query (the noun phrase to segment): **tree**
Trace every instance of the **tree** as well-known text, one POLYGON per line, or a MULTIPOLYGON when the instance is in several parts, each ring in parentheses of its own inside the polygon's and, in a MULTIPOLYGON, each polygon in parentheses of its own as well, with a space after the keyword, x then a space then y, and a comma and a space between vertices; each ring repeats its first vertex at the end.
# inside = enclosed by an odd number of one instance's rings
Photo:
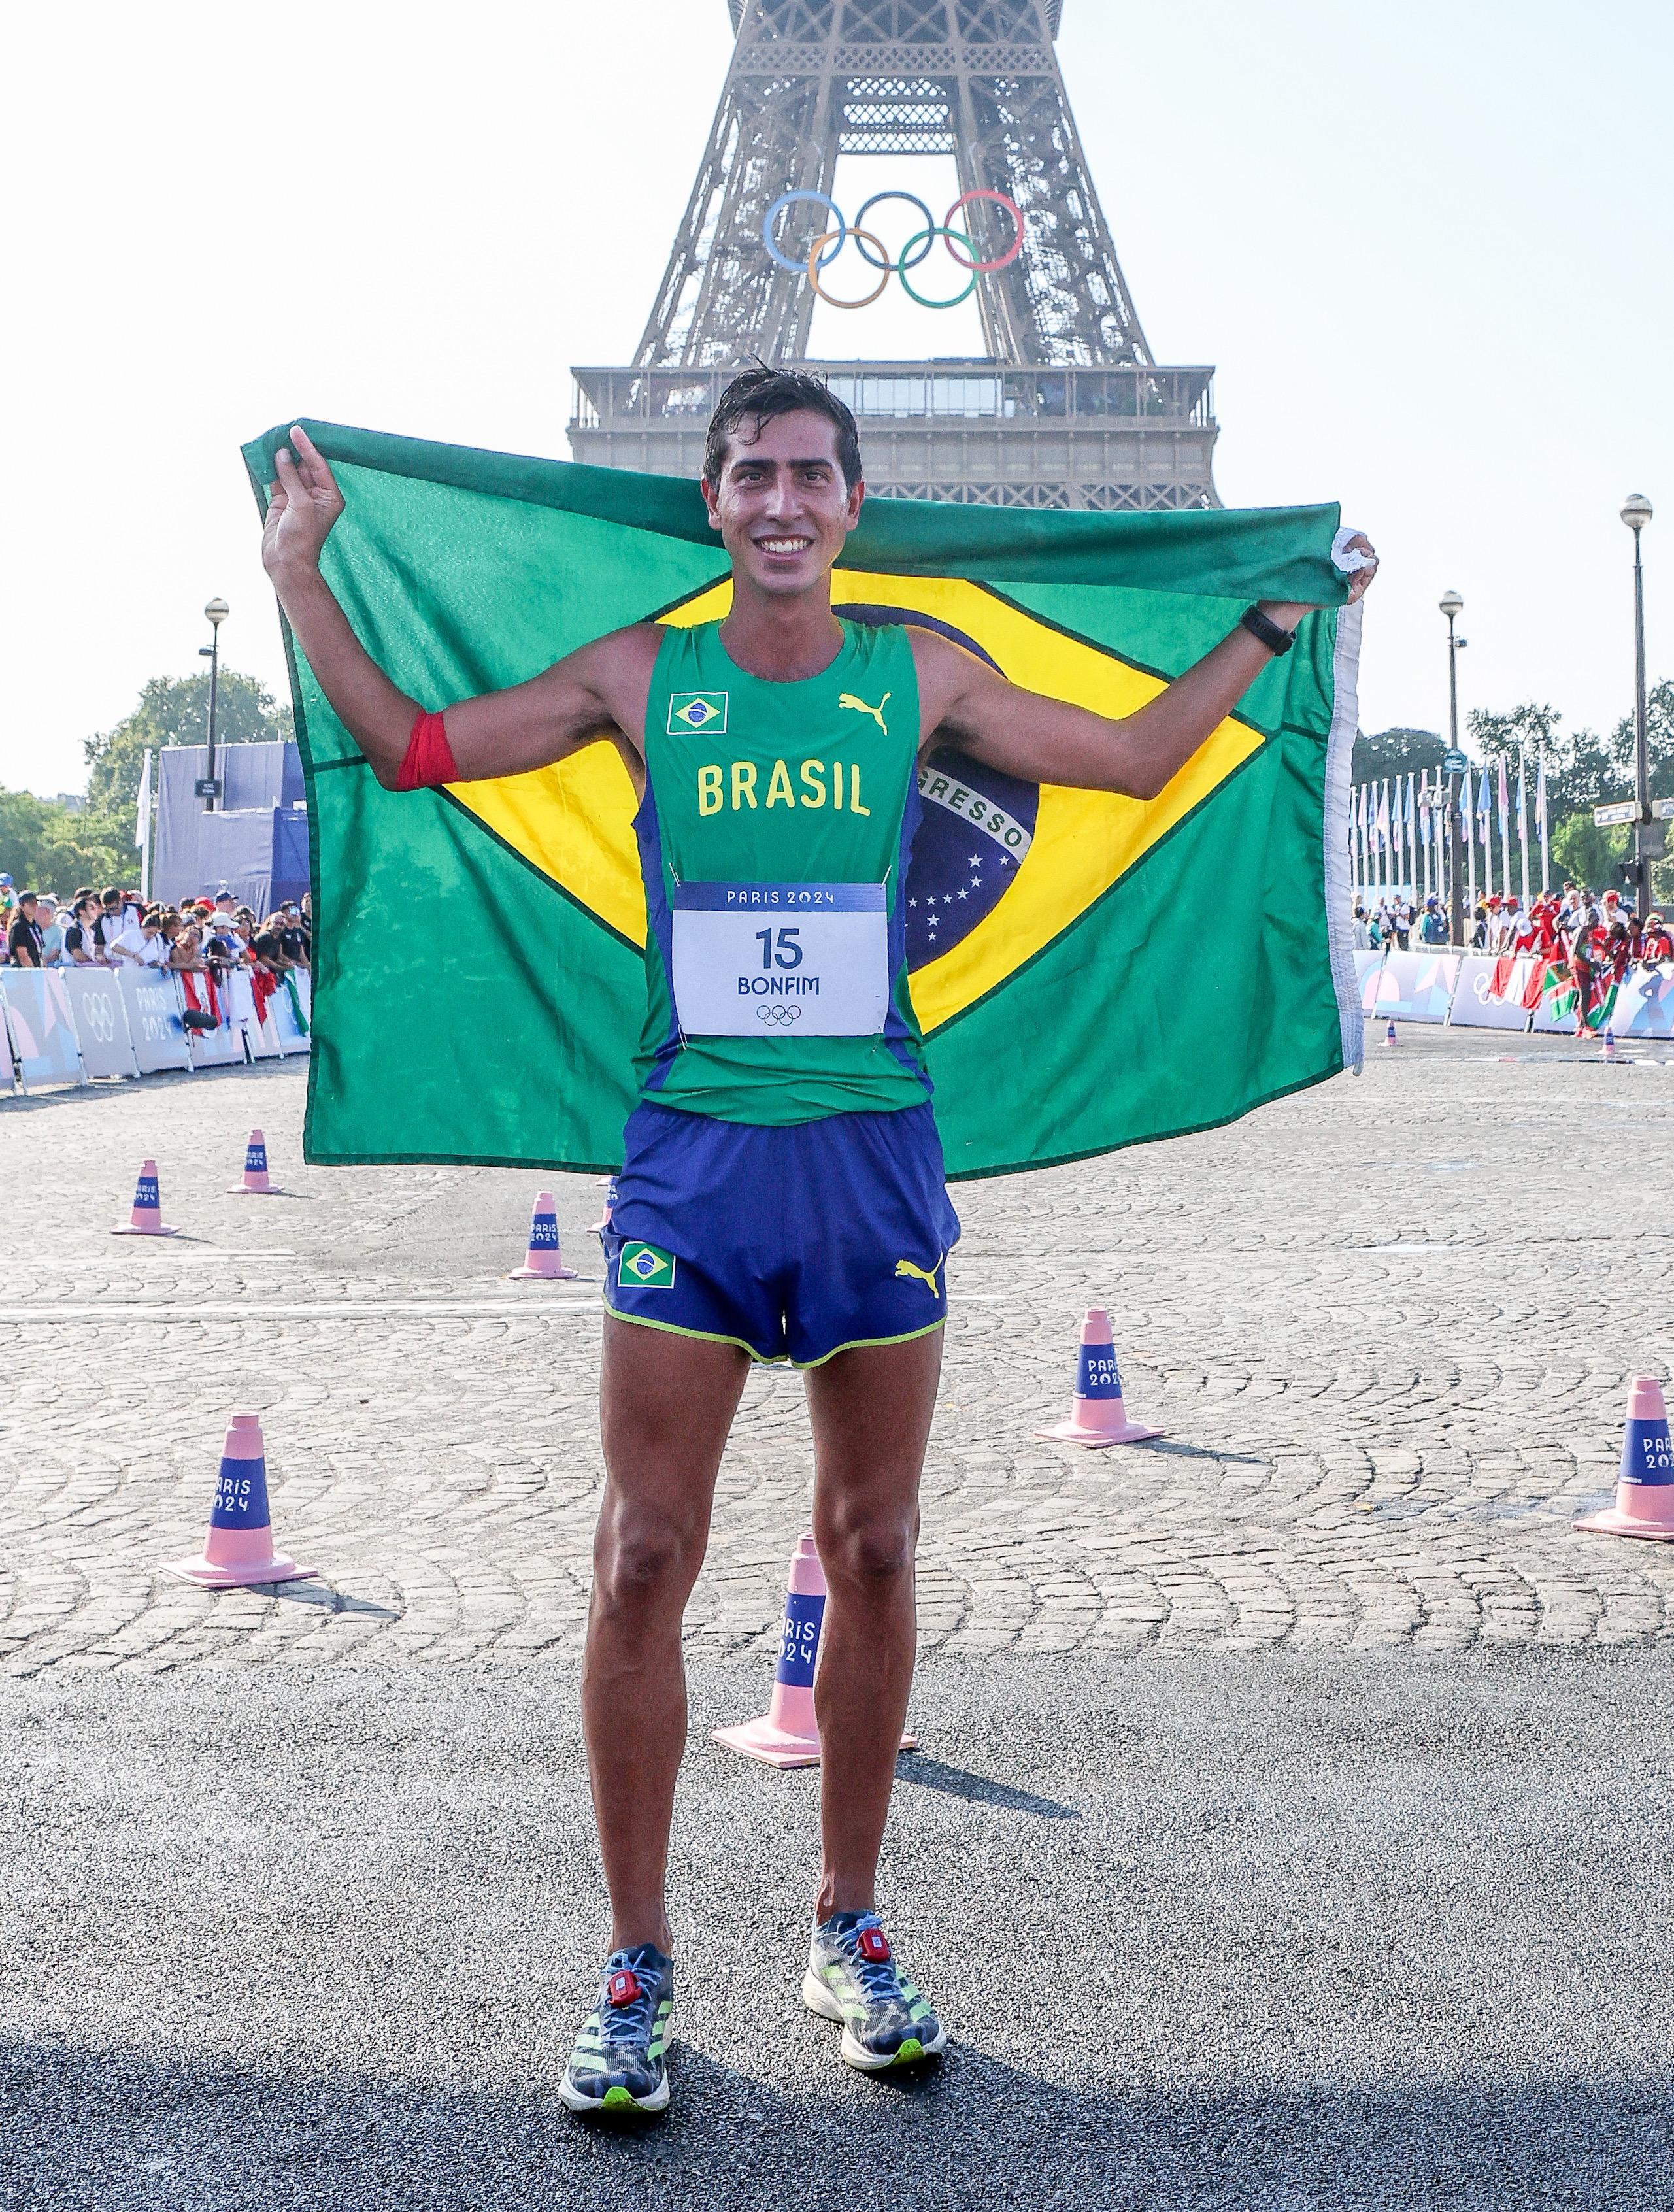
MULTIPOLYGON (((84 754, 88 764, 88 811, 103 815, 119 815, 125 808, 130 819, 137 795, 145 751, 169 745, 203 744, 207 737, 209 676, 202 672, 187 678, 158 677, 145 684, 136 708, 112 729, 85 740, 84 754)), ((294 734, 291 708, 280 706, 255 678, 224 667, 220 671, 217 700, 217 744, 290 738, 294 734)))
POLYGON ((1394 727, 1375 734, 1356 732, 1350 778, 1356 785, 1440 768, 1445 750, 1440 737, 1433 732, 1406 727, 1394 727))
POLYGON ((50 890, 64 896, 76 887, 132 884, 138 877, 138 854, 132 842, 131 818, 125 840, 109 836, 104 820, 23 792, 0 788, 0 871, 12 875, 15 890, 50 890))
POLYGON ((1622 889, 1616 870, 1629 852, 1629 832, 1622 828, 1601 828, 1594 823, 1590 809, 1573 812, 1554 829, 1551 845, 1554 884, 1573 880, 1601 893, 1606 889, 1622 889))
MULTIPOLYGON (((127 853, 126 872, 132 872, 134 816, 145 752, 170 745, 202 744, 206 741, 210 677, 205 670, 187 678, 157 677, 144 684, 136 708, 112 729, 83 741, 89 774, 84 835, 89 842, 127 853)), ((254 678, 224 667, 220 671, 217 696, 217 744, 291 738, 294 733, 291 708, 279 706, 254 678)))
MULTIPOLYGON (((1621 886, 1616 867, 1628 857, 1629 841, 1625 830, 1599 829, 1592 817, 1595 806, 1629 799, 1635 791, 1635 728, 1632 716, 1624 716, 1604 738, 1588 729, 1564 732, 1557 710, 1530 703, 1501 714, 1474 709, 1469 716, 1470 733, 1483 757, 1493 764, 1503 758, 1514 775, 1517 747, 1521 744, 1528 763, 1530 808, 1535 799, 1535 761, 1544 754, 1553 871, 1557 879, 1583 882, 1596 890, 1621 886)), ((1674 772, 1674 680, 1665 679, 1647 694, 1647 742, 1653 797, 1673 795, 1674 772)), ((1665 861, 1653 871, 1653 894, 1663 900, 1674 894, 1674 868, 1665 861)), ((1531 836, 1537 833, 1531 811, 1531 836)))

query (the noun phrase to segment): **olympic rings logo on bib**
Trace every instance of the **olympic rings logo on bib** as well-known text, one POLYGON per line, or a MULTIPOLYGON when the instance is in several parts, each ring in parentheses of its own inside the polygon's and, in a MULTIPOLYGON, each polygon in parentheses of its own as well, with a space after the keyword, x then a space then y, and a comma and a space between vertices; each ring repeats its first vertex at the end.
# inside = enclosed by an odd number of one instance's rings
POLYGON ((882 296, 894 275, 917 305, 940 311, 960 306, 974 292, 979 275, 1003 270, 1018 259, 1023 246, 1022 211, 1009 195, 991 188, 975 188, 959 196, 940 225, 935 222, 927 204, 913 194, 895 188, 873 194, 863 205, 852 225, 828 195, 808 188, 786 191, 774 202, 763 220, 761 238, 768 253, 776 264, 795 274, 804 274, 818 299, 846 312, 869 307, 882 296), (1011 216, 1016 232, 1009 250, 993 259, 980 259, 975 244, 966 232, 953 227, 955 216, 969 204, 984 201, 996 204, 1011 216), (792 257, 777 243, 773 228, 784 210, 800 200, 819 204, 836 224, 815 240, 804 256, 792 257), (882 274, 873 289, 857 298, 841 299, 825 290, 820 275, 837 257, 852 237, 863 261, 882 274), (864 228, 867 215, 882 202, 903 200, 919 212, 925 222, 893 258, 876 234, 864 228), (965 288, 947 298, 929 297, 914 288, 909 275, 928 258, 938 237, 953 263, 969 274, 965 288))
POLYGON ((800 1008, 782 1003, 758 1006, 755 1010, 756 1018, 765 1025, 788 1028, 800 1019, 800 1008))

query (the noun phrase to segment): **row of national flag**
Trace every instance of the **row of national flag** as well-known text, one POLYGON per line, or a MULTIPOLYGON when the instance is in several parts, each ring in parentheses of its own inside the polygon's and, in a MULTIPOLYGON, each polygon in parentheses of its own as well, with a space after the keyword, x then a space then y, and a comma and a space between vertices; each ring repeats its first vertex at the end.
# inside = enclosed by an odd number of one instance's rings
POLYGON ((1466 878, 1467 902, 1492 895, 1519 896, 1525 906, 1532 893, 1531 875, 1538 874, 1539 890, 1547 890, 1550 878, 1550 824, 1544 757, 1537 762, 1531 811, 1527 767, 1519 750, 1513 791, 1506 761, 1467 766, 1460 780, 1456 820, 1441 771, 1428 769, 1356 786, 1352 794, 1350 831, 1351 876, 1362 895, 1403 890, 1415 896, 1445 893, 1447 885, 1446 840, 1455 837, 1466 878), (1531 870, 1530 848, 1538 841, 1538 868, 1531 870))

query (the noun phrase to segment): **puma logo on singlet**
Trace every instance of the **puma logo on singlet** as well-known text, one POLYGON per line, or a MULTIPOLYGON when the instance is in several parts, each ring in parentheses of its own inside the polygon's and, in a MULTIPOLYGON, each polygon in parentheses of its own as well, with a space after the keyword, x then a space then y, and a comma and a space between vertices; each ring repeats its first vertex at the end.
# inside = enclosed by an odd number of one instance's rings
POLYGON ((939 1269, 940 1262, 930 1271, 925 1271, 909 1260, 902 1259, 896 1263, 895 1273, 896 1278, 918 1279, 925 1284, 933 1297, 937 1295, 936 1275, 939 1269))
POLYGON ((860 712, 876 720, 881 731, 887 738, 889 734, 883 712, 893 693, 886 692, 881 703, 877 707, 873 707, 854 695, 846 692, 840 695, 839 708, 860 712))

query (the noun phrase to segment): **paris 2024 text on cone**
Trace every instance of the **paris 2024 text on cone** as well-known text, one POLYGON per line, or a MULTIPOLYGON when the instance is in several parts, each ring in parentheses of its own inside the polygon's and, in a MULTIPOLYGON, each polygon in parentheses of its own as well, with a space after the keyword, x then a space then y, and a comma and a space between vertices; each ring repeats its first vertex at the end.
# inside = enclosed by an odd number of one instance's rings
POLYGON ((1574 1520, 1575 1530, 1674 1542, 1674 1446, 1671 1445, 1670 1424, 1661 1387, 1653 1377, 1636 1377, 1630 1384, 1623 1447, 1615 1501, 1611 1506, 1574 1520))
POLYGON ((232 1188, 230 1194, 275 1194, 270 1185, 267 1155, 264 1133, 260 1128, 252 1128, 247 1141, 244 1170, 240 1182, 232 1188))
MULTIPOLYGON (((779 1769, 818 1765, 822 1753, 815 1705, 814 1688, 828 1588, 812 1535, 800 1538, 791 1564, 782 1638, 767 1715, 740 1726, 713 1730, 713 1741, 779 1769)), ((917 1739, 908 1735, 901 1739, 901 1749, 917 1749, 917 1739)))
POLYGON ((576 1280, 576 1272, 563 1264, 555 1214, 555 1203, 553 1193, 542 1190, 535 1199, 525 1262, 511 1273, 512 1279, 576 1280))
POLYGON ((277 1553, 273 1542, 265 1470, 264 1447, 259 1416, 247 1413, 234 1415, 227 1430, 209 1522, 201 1555, 169 1563, 171 1571, 209 1588, 257 1586, 312 1577, 317 1571, 277 1553))
POLYGON ((1150 1440, 1164 1432, 1130 1421, 1126 1415, 1108 1314, 1103 1308, 1088 1310, 1082 1328, 1076 1388, 1069 1419, 1035 1431, 1035 1436, 1045 1440, 1068 1442, 1095 1448, 1150 1440))
POLYGON ((152 1237, 174 1237, 179 1231, 162 1224, 157 1168, 155 1160, 148 1158, 143 1161, 138 1176, 130 1222, 113 1228, 111 1233, 117 1236, 152 1237))

